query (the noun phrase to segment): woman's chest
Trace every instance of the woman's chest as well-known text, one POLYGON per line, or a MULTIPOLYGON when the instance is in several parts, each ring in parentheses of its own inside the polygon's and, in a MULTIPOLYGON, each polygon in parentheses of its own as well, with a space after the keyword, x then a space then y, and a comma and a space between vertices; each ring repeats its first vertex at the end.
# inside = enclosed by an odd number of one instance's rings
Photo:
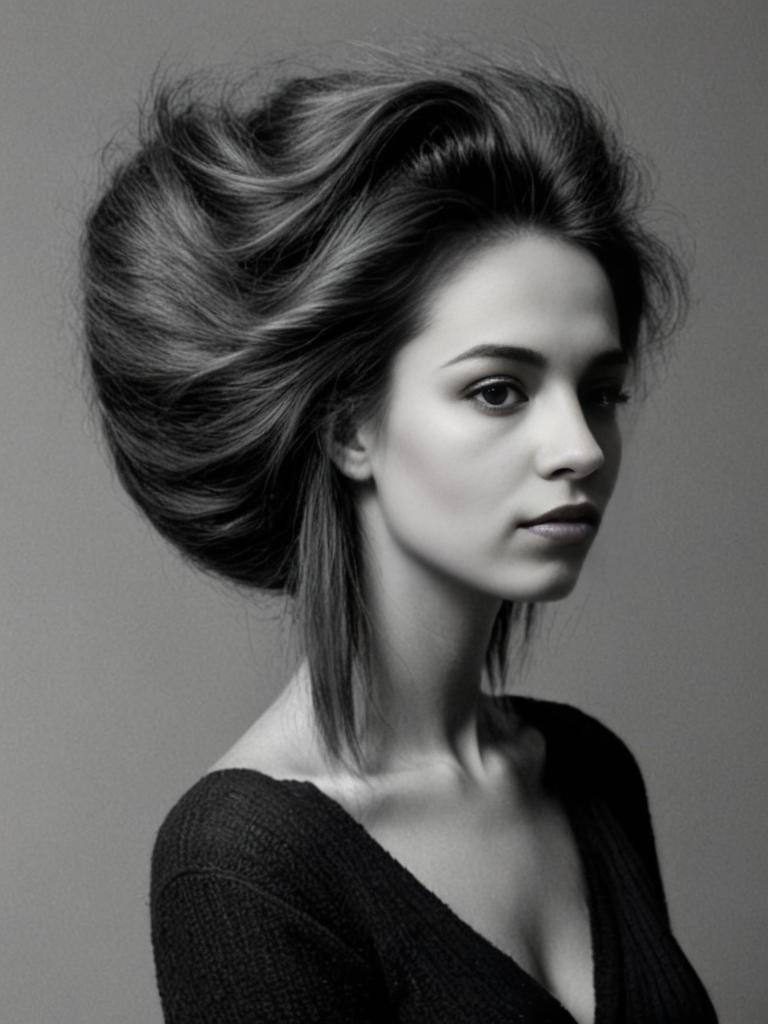
POLYGON ((493 798, 486 800, 433 801, 417 813, 383 814, 365 826, 374 840, 392 855, 427 895, 443 904, 456 926, 468 929, 467 940, 493 946, 560 1001, 579 1023, 594 1020, 594 987, 590 919, 581 862, 567 817, 554 801, 541 800, 513 812, 493 798))

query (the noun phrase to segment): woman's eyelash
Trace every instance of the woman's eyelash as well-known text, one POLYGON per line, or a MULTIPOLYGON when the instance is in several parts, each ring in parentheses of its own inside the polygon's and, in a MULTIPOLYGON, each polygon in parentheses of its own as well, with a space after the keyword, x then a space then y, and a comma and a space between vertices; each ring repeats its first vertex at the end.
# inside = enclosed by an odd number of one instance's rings
MULTIPOLYGON (((508 378, 490 378, 473 385, 466 393, 466 397, 478 405, 485 412, 493 414, 501 414, 513 412, 528 401, 529 397, 519 382, 508 378)), ((581 400, 584 405, 590 406, 598 411, 609 412, 631 400, 631 394, 619 383, 607 383, 602 385, 593 385, 583 390, 581 400)))
POLYGON ((592 387, 585 393, 585 400, 591 404, 595 404, 603 408, 610 408, 627 403, 631 398, 631 394, 618 384, 614 385, 607 384, 600 386, 592 387))

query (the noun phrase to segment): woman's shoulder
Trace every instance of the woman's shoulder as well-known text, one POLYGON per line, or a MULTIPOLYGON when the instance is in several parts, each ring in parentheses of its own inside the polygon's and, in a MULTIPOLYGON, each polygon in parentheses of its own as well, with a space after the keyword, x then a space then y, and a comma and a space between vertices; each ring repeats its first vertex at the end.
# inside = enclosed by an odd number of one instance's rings
POLYGON ((228 1006, 243 1013, 238 1019, 290 1019, 296 991, 307 991, 322 1020, 336 1019, 332 1006, 339 1001, 339 1019, 359 1019, 347 1003, 362 1000, 373 987, 367 963, 371 901, 362 900, 353 861, 355 851, 347 848, 346 837, 316 790, 305 782, 274 779, 248 767, 212 770, 192 786, 174 805, 159 830, 153 853, 149 906, 158 983, 164 1005, 173 1008, 172 1019, 223 1020, 228 1006), (329 986, 328 978, 338 978, 338 991, 329 986))
POLYGON ((570 748, 581 748, 581 753, 585 752, 584 747, 598 744, 600 748, 616 756, 632 757, 628 747, 612 728, 595 715, 568 703, 515 694, 491 698, 494 704, 502 715, 514 715, 524 723, 540 729, 546 737, 570 748))
POLYGON ((652 822, 645 783, 636 758, 623 740, 610 728, 594 716, 568 704, 516 696, 500 698, 502 710, 518 715, 522 720, 540 730, 544 737, 546 747, 545 776, 554 790, 584 806, 603 809, 601 813, 607 812, 612 822, 618 825, 642 857, 663 900, 663 888, 661 883, 652 822))
POLYGON ((570 787, 577 785, 610 797, 612 793, 625 797, 633 792, 645 801, 644 783, 636 758, 623 739, 611 728, 594 715, 569 704, 526 696, 511 695, 494 698, 501 715, 509 714, 542 733, 546 744, 546 763, 548 773, 570 787))
POLYGON ((223 854, 234 839, 240 847, 244 839, 257 843, 261 837, 284 828, 286 823, 285 808, 299 799, 290 786, 255 769, 235 767, 214 767, 188 788, 167 813, 158 833, 158 844, 178 844, 187 857, 194 853, 207 860, 214 853, 223 854))
POLYGON ((157 834, 152 855, 152 890, 155 894, 183 875, 201 874, 225 876, 288 900, 299 891, 295 882, 312 874, 319 884, 332 868, 334 858, 328 854, 342 841, 315 788, 305 782, 275 779, 255 769, 243 768, 224 768, 210 771, 188 789, 167 814, 157 834), (317 835, 323 835, 324 856, 318 856, 317 835))

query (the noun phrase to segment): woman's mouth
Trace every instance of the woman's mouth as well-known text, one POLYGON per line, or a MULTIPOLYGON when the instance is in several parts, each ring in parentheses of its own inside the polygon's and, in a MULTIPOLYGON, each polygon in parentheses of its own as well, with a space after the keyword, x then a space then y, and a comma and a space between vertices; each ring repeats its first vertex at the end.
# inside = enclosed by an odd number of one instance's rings
POLYGON ((540 516, 520 524, 522 528, 535 535, 553 543, 572 544, 583 543, 594 538, 599 525, 600 515, 596 507, 588 503, 580 503, 572 505, 565 505, 552 509, 540 516))

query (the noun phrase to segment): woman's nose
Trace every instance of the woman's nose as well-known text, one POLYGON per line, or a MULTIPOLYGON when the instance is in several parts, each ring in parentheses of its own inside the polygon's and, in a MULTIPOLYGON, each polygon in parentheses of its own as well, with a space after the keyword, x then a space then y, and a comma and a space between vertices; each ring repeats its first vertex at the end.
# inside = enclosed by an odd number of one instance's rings
POLYGON ((537 470, 542 477, 550 478, 566 476, 578 479, 586 478, 601 468, 605 462, 605 453, 590 427, 579 400, 575 397, 559 402, 555 408, 550 407, 543 417, 544 423, 536 454, 537 470))

